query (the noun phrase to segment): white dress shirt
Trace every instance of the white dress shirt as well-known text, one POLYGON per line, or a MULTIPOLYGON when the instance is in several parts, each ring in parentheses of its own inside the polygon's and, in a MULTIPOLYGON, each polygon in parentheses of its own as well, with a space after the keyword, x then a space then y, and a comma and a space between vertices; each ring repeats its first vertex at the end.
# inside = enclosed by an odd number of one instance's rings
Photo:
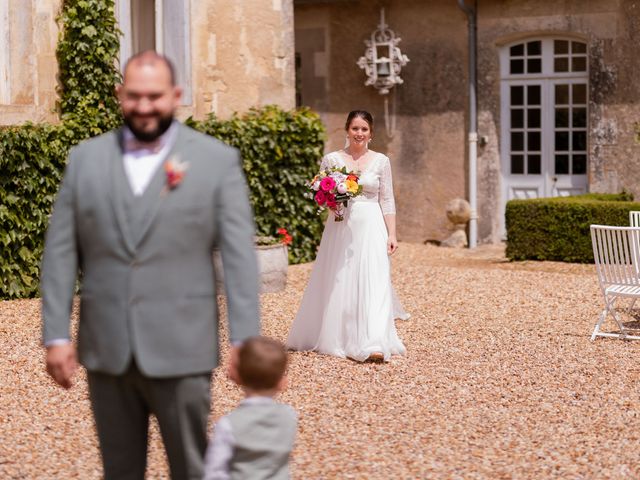
MULTIPOLYGON (((175 142, 178 126, 175 120, 167 131, 160 136, 157 140, 147 146, 140 144, 140 148, 132 149, 128 149, 127 146, 135 142, 135 137, 128 127, 123 127, 124 152, 123 156, 124 168, 128 181, 132 191, 135 196, 141 196, 148 186, 157 170, 164 161, 175 142)), ((58 339, 53 339, 45 343, 45 347, 68 344, 71 340, 67 338, 60 338, 58 339)))
POLYGON ((125 148, 123 157, 124 169, 132 191, 135 196, 141 196, 148 186, 157 170, 166 158, 175 141, 175 137, 177 132, 177 124, 175 121, 168 130, 154 142, 153 146, 143 147, 133 150, 127 149, 127 145, 136 140, 133 134, 128 127, 124 127, 124 142, 125 148))

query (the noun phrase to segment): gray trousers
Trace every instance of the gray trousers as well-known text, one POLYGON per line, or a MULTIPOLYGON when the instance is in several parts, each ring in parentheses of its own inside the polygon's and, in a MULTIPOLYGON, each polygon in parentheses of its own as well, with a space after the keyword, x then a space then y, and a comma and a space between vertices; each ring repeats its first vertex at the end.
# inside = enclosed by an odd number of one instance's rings
POLYGON ((133 360, 131 365, 123 375, 116 376, 102 373, 88 372, 89 392, 98 434, 103 463, 105 480, 143 480, 146 466, 149 414, 155 415, 158 421, 173 480, 201 479, 204 473, 204 458, 207 442, 207 421, 210 410, 210 395, 211 373, 163 379, 148 378, 143 375, 133 360))

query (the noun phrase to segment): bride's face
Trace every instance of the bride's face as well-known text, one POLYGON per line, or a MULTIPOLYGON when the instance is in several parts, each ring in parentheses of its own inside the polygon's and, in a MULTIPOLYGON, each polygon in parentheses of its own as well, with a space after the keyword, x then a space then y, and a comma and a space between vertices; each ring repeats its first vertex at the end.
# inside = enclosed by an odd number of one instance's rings
POLYGON ((349 140, 349 144, 357 148, 365 148, 371 139, 371 130, 368 123, 363 118, 355 117, 351 122, 347 131, 347 135, 349 140))

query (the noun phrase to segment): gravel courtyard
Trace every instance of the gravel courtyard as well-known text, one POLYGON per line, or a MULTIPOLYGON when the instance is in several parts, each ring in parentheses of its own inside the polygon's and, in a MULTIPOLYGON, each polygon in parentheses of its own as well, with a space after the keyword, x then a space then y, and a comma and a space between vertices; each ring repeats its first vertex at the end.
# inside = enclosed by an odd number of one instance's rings
MULTIPOLYGON (((640 478, 638 445, 640 434, 639 399, 640 343, 606 339, 590 342, 589 337, 602 304, 593 266, 540 262, 506 263, 499 247, 482 247, 474 251, 452 251, 428 245, 402 244, 393 259, 394 284, 412 319, 396 323, 409 353, 386 364, 365 364, 309 353, 291 353, 289 388, 280 398, 295 407, 301 417, 292 464, 293 479, 545 479, 640 478)), ((102 474, 83 372, 77 376, 77 386, 68 392, 54 386, 43 370, 43 351, 39 344, 39 300, 0 302, 0 479, 97 479, 102 474)), ((311 264, 290 267, 288 287, 283 293, 262 295, 264 333, 284 340, 307 281, 311 264)), ((233 408, 241 392, 217 371, 213 388, 213 421, 233 408)), ((148 479, 167 478, 167 470, 157 428, 152 424, 148 479)))

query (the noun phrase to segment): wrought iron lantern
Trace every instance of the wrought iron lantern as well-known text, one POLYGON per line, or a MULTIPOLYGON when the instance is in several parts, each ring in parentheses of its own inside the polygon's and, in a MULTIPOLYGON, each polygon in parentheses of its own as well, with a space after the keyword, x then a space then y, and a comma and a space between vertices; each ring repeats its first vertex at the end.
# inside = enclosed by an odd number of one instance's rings
POLYGON ((364 56, 360 57, 357 64, 360 68, 364 69, 367 76, 365 86, 373 86, 378 90, 381 95, 387 95, 392 87, 403 83, 400 73, 402 68, 409 62, 409 58, 403 53, 397 45, 401 40, 388 26, 385 21, 384 9, 381 9, 380 23, 377 28, 371 35, 370 40, 365 40, 366 48, 364 56))

